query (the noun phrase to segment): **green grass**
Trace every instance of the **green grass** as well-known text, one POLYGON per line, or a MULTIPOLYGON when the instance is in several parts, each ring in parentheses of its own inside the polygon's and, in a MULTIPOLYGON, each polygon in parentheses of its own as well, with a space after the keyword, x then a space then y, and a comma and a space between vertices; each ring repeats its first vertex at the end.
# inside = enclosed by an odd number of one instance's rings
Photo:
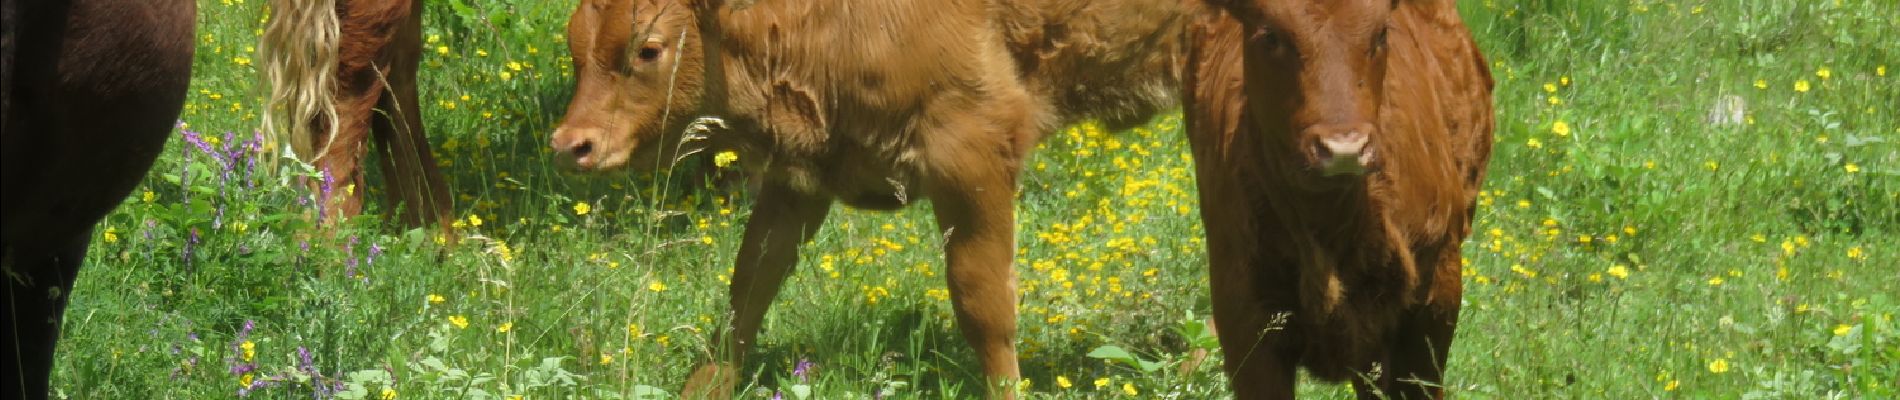
MULTIPOLYGON (((1498 141, 1468 257, 1466 305, 1446 384, 1466 398, 1892 398, 1900 395, 1900 332, 1894 321, 1900 273, 1900 85, 1891 68, 1900 66, 1900 9, 1882 1, 1679 1, 1464 1, 1465 14, 1497 76, 1498 141), (1708 116, 1727 95, 1740 100, 1741 123, 1716 123, 1708 116)), ((299 399, 341 383, 353 397, 454 398, 634 398, 677 391, 725 310, 725 282, 750 198, 740 189, 706 186, 695 173, 570 176, 555 171, 544 146, 571 86, 562 30, 570 2, 432 2, 426 18, 425 121, 453 182, 465 226, 455 247, 438 246, 431 232, 391 230, 371 214, 329 235, 309 227, 303 189, 280 184, 292 167, 222 178, 220 161, 177 139, 140 190, 103 223, 67 315, 53 387, 68 398, 220 398, 238 396, 242 382, 280 379, 248 396, 299 399)), ((1026 171, 1019 208, 1022 361, 1032 398, 1218 398, 1225 395, 1217 361, 1185 372, 1174 366, 1200 342, 1185 329, 1208 314, 1197 200, 1178 115, 1128 133, 1083 126, 1052 135, 1026 171), (1151 371, 1087 356, 1104 345, 1122 348, 1164 367, 1151 371)), ((953 327, 927 204, 894 213, 838 210, 811 246, 768 318, 762 344, 747 367, 747 398, 811 389, 817 398, 861 398, 883 390, 902 398, 970 397, 978 393, 976 360, 953 327), (817 365, 805 379, 792 374, 800 359, 817 365)), ((255 46, 261 1, 202 1, 198 62, 184 123, 226 145, 249 137, 256 124, 255 46)), ((1307 383, 1301 393, 1337 399, 1350 389, 1307 383)))

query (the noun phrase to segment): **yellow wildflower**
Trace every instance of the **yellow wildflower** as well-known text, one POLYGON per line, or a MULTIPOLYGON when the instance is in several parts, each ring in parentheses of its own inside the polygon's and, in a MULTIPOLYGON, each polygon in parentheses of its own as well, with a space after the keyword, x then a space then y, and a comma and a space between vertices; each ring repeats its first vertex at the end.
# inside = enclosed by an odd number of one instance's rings
POLYGON ((1853 326, 1846 324, 1838 324, 1832 331, 1835 336, 1845 336, 1852 332, 1853 326))
POLYGON ((1626 279, 1629 274, 1628 268, 1623 265, 1620 264, 1611 266, 1606 272, 1612 276, 1621 279, 1626 279))
POLYGON ((612 355, 604 352, 600 354, 600 358, 599 365, 608 365, 612 363, 614 359, 612 355))
POLYGON ((1720 374, 1728 372, 1730 368, 1729 362, 1724 358, 1718 358, 1708 363, 1707 367, 1709 371, 1716 374, 1720 374))
POLYGON ((496 333, 507 333, 511 331, 514 324, 511 322, 506 322, 496 327, 496 333))
POLYGON ((118 236, 115 227, 108 227, 103 234, 103 240, 108 243, 116 243, 118 240, 118 236))
POLYGON ((242 357, 245 362, 249 362, 255 360, 255 343, 251 341, 247 340, 242 342, 240 346, 242 351, 242 357))
POLYGON ((1724 283, 1724 279, 1720 276, 1716 276, 1710 278, 1707 282, 1708 285, 1713 286, 1720 286, 1724 283))
POLYGON ((1135 386, 1131 383, 1125 383, 1122 386, 1122 391, 1130 396, 1135 396, 1139 395, 1139 392, 1135 386))
POLYGON ((714 162, 717 167, 723 168, 729 166, 739 158, 735 151, 727 150, 715 154, 714 158, 714 162))
POLYGON ((1767 89, 1769 85, 1765 79, 1758 79, 1754 81, 1754 86, 1758 89, 1767 89))
POLYGON ((1797 80, 1794 84, 1794 90, 1797 92, 1802 92, 1804 93, 1809 91, 1811 87, 1810 82, 1804 79, 1802 80, 1797 80))
POLYGON ((1552 128, 1552 132, 1559 136, 1568 136, 1571 132, 1570 126, 1566 122, 1562 121, 1558 121, 1553 124, 1552 128))
POLYGON ((1843 166, 1844 171, 1850 174, 1856 173, 1860 171, 1861 169, 1857 164, 1850 162, 1843 166))
POLYGON ((1069 388, 1073 386, 1073 384, 1068 377, 1059 375, 1055 379, 1057 386, 1064 389, 1069 388))
POLYGON ((1679 380, 1674 380, 1672 379, 1667 382, 1664 387, 1664 391, 1676 391, 1679 387, 1679 380))
POLYGON ((654 280, 649 284, 647 288, 651 291, 656 292, 662 292, 667 290, 669 288, 663 282, 658 280, 654 280))
POLYGON ((578 202, 572 207, 576 215, 585 216, 591 211, 591 207, 588 203, 584 202, 578 202))
POLYGON ((1847 258, 1854 260, 1861 260, 1865 258, 1865 252, 1861 246, 1854 246, 1847 250, 1847 258))
POLYGON ((398 394, 394 389, 385 387, 382 390, 380 394, 380 399, 385 400, 393 400, 397 398, 398 394))
POLYGON ((1100 388, 1108 386, 1111 382, 1110 378, 1102 377, 1102 378, 1095 379, 1093 383, 1096 388, 1100 388))
POLYGON ((477 215, 472 214, 467 217, 467 222, 468 226, 473 227, 479 227, 483 224, 483 220, 477 215))
POLYGON ((466 329, 469 323, 466 318, 460 315, 452 315, 447 318, 449 323, 459 329, 466 329))
POLYGON ((427 299, 428 303, 433 304, 443 304, 446 300, 444 296, 437 294, 428 294, 427 299))
POLYGON ((1815 73, 1816 76, 1822 80, 1828 80, 1831 76, 1831 70, 1825 66, 1821 66, 1815 73))

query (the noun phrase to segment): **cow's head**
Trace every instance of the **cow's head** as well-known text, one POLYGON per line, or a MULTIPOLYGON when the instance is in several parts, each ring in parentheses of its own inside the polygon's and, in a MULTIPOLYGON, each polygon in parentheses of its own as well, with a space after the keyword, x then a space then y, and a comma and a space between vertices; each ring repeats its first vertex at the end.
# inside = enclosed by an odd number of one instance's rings
POLYGON ((553 132, 551 144, 563 164, 583 170, 609 170, 631 165, 645 170, 671 161, 681 151, 681 132, 698 111, 703 93, 703 53, 693 11, 684 0, 584 0, 572 15, 567 34, 577 82, 573 98, 558 128, 553 132))
POLYGON ((1381 141, 1378 122, 1381 103, 1385 100, 1384 82, 1388 61, 1386 40, 1398 0, 1283 1, 1279 0, 1236 0, 1221 4, 1246 26, 1243 54, 1250 113, 1271 154, 1289 156, 1299 155, 1308 170, 1327 178, 1359 177, 1377 168, 1381 141))

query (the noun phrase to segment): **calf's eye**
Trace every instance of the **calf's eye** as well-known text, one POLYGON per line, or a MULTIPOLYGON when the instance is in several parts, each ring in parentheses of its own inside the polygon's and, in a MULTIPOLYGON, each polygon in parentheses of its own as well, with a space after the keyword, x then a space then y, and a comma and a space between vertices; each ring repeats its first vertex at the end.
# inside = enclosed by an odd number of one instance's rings
POLYGON ((649 62, 657 60, 662 53, 661 47, 656 43, 651 43, 651 42, 639 49, 638 58, 644 62, 649 62))

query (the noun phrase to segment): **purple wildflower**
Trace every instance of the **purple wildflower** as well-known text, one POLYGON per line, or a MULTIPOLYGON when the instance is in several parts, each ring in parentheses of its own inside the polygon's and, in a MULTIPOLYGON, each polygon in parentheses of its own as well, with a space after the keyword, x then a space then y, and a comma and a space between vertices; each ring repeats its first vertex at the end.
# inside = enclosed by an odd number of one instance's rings
POLYGON ((812 370, 815 364, 805 358, 801 358, 796 364, 792 374, 799 379, 801 383, 808 383, 812 370))
POLYGON ((365 266, 373 265, 376 257, 382 254, 384 249, 378 243, 372 243, 364 262, 365 266))

